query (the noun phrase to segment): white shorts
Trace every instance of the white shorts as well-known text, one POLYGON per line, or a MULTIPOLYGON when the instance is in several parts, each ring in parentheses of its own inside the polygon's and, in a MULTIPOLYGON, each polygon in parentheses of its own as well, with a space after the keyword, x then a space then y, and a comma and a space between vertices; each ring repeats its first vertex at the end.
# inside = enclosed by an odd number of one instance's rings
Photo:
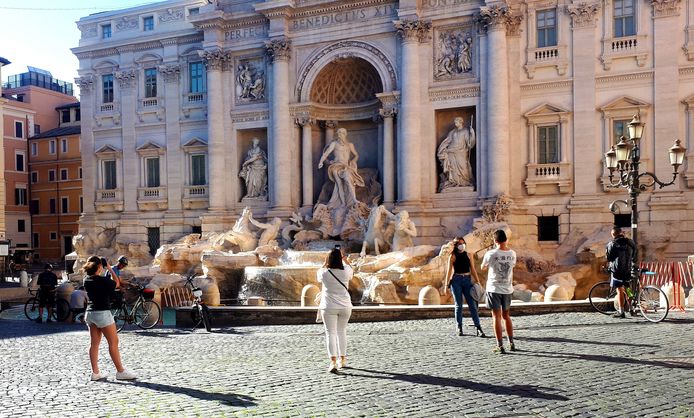
POLYGON ((85 321, 88 325, 92 325, 100 329, 109 326, 115 322, 112 314, 110 310, 105 310, 93 311, 87 310, 85 316, 85 321))

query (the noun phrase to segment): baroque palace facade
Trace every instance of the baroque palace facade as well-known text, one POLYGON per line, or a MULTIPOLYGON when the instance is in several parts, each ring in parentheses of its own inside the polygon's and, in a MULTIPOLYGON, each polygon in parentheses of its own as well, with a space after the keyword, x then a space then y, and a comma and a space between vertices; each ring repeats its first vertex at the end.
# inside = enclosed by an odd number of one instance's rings
MULTIPOLYGON (((350 0, 196 1, 173 0, 140 7, 91 15, 77 22, 83 36, 74 51, 80 62, 78 84, 81 90, 84 212, 80 222, 82 231, 116 228, 122 240, 149 241, 151 248, 191 232, 228 230, 247 205, 257 218, 288 218, 295 210, 311 208, 320 198, 329 175, 318 167, 322 151, 342 127, 359 155, 358 166, 380 189, 380 202, 396 211, 407 210, 419 229, 416 242, 440 244, 444 238, 469 231, 484 202, 503 194, 513 199, 509 221, 515 234, 540 240, 542 249, 551 253, 576 230, 586 235, 598 225, 612 225, 616 217, 607 209, 610 201, 627 198, 624 189, 609 189, 602 156, 618 139, 635 113, 647 124, 642 143, 642 166, 669 181, 673 175, 666 151, 678 137, 692 158, 694 121, 694 1, 660 0, 567 1, 563 0, 488 2, 457 0, 350 0), (253 196, 240 174, 256 143, 267 165, 267 194, 255 186, 253 196), (463 151, 445 150, 459 116, 466 141, 463 151), (451 178, 451 163, 471 167, 472 179, 451 178)), ((668 242, 666 256, 681 257, 694 252, 694 167, 686 163, 675 186, 640 195, 641 223, 656 227, 668 242)))

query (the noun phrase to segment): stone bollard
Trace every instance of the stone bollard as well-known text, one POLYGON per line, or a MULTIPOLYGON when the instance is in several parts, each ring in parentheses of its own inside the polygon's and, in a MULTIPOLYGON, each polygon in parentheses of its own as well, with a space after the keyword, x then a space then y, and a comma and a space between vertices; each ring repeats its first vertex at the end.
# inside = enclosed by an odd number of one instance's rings
POLYGON ((441 305, 441 298, 439 292, 439 290, 432 286, 428 285, 421 289, 418 299, 418 306, 431 305, 441 305))
POLYGON ((544 297, 544 302, 563 301, 569 301, 570 299, 567 290, 563 287, 556 284, 553 284, 546 289, 544 297))
POLYGON ((320 293, 320 288, 317 286, 312 284, 308 284, 303 287, 301 294, 301 307, 305 307, 318 306, 319 304, 319 300, 318 296, 320 293))
POLYGON ((249 297, 247 300, 247 305, 250 306, 266 306, 266 303, 263 297, 256 296, 254 297, 249 297))
POLYGON ((27 288, 29 285, 29 279, 28 274, 25 270, 21 270, 19 273, 19 279, 20 287, 27 288))

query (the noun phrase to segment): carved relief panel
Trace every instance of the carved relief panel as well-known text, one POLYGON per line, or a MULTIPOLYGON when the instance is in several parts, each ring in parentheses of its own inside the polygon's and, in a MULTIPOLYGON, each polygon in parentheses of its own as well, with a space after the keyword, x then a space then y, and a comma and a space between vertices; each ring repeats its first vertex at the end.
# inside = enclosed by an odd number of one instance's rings
POLYGON ((434 32, 434 79, 437 81, 474 76, 475 52, 475 38, 473 29, 471 24, 464 26, 458 26, 436 28, 434 32))
POLYGON ((237 104, 243 104, 266 101, 266 90, 267 74, 265 61, 265 57, 241 57, 236 59, 235 64, 235 95, 237 104))

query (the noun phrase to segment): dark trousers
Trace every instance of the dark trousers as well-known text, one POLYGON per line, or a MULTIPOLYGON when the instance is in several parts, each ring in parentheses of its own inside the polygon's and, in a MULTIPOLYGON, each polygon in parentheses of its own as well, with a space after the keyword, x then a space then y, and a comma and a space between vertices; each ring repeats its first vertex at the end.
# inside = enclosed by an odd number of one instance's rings
POLYGON ((450 285, 455 305, 455 318, 459 328, 462 328, 463 312, 463 296, 468 305, 472 319, 476 327, 480 327, 480 323, 478 313, 477 302, 472 297, 470 292, 473 284, 470 275, 468 274, 463 275, 455 274, 452 279, 450 285))

